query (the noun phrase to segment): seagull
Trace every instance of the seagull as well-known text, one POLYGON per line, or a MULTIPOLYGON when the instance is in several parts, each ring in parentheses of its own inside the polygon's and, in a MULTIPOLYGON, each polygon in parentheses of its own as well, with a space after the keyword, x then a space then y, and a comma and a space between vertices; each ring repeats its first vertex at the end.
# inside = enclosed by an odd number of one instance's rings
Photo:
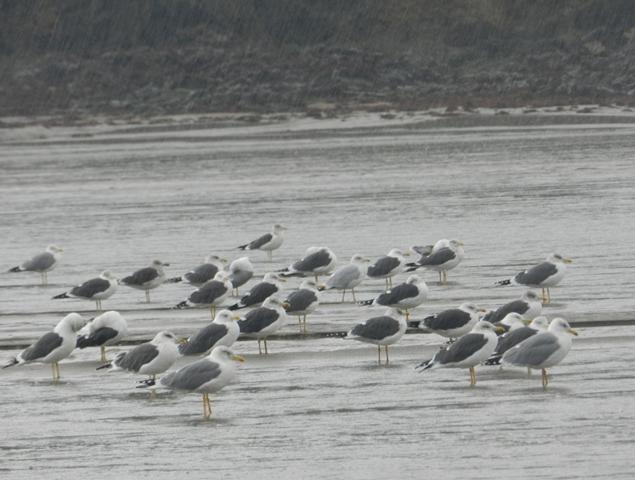
POLYGON ((318 280, 318 276, 324 274, 330 273, 333 269, 336 263, 337 259, 334 253, 327 247, 309 247, 306 251, 305 256, 299 260, 295 261, 292 265, 281 271, 281 276, 285 277, 292 276, 315 276, 316 283, 318 280))
POLYGON ((172 366, 179 356, 177 345, 177 339, 175 335, 168 331, 161 331, 150 341, 136 346, 127 352, 122 352, 117 355, 114 360, 97 368, 98 370, 108 368, 112 369, 112 371, 126 371, 150 376, 147 380, 142 381, 145 386, 150 386, 155 385, 156 375, 164 372, 172 366))
POLYGON ((54 245, 49 245, 44 252, 37 255, 18 266, 11 268, 8 272, 17 273, 15 272, 31 271, 41 273, 41 284, 45 287, 48 283, 47 273, 55 267, 61 258, 64 250, 54 245))
POLYGON ((159 260, 154 260, 150 266, 138 270, 131 275, 121 279, 120 283, 136 289, 145 291, 146 301, 148 304, 150 301, 149 290, 156 288, 163 283, 166 279, 163 269, 164 266, 169 266, 169 263, 164 263, 159 260))
POLYGON ((525 320, 531 320, 540 314, 542 310, 542 303, 540 298, 533 290, 527 290, 521 298, 507 303, 495 310, 485 315, 482 319, 495 323, 501 321, 508 313, 515 312, 521 315, 525 320))
POLYGON ((236 321, 241 318, 227 309, 223 309, 218 312, 212 322, 188 338, 185 342, 180 344, 178 348, 181 355, 190 356, 203 354, 214 348, 222 345, 230 348, 240 335, 240 329, 236 321))
POLYGON ((407 330, 407 323, 403 316, 397 313, 389 307, 382 316, 373 317, 355 325, 347 334, 344 338, 377 345, 378 351, 378 363, 381 364, 381 346, 385 346, 386 364, 389 364, 388 346, 398 342, 407 330))
POLYGON ((448 347, 444 348, 437 352, 431 360, 423 362, 416 367, 421 369, 421 371, 443 367, 458 368, 469 368, 470 374, 470 387, 476 386, 476 377, 475 366, 480 364, 489 358, 495 350, 497 343, 497 331, 501 331, 500 327, 496 327, 492 324, 481 320, 477 322, 473 329, 448 347))
POLYGON ((342 297, 341 302, 344 303, 345 294, 346 290, 351 290, 353 302, 356 302, 354 288, 361 284, 366 277, 367 273, 367 268, 366 264, 371 260, 359 254, 353 255, 349 264, 339 268, 326 280, 325 284, 319 287, 320 291, 333 289, 342 290, 342 297))
POLYGON ((232 290, 232 285, 227 272, 220 271, 215 275, 214 279, 207 282, 190 294, 187 299, 177 304, 175 308, 198 307, 210 307, 212 318, 215 316, 216 307, 222 303, 232 290))
POLYGON ((236 295, 238 295, 238 288, 248 282, 254 276, 254 268, 248 257, 241 257, 231 262, 229 269, 229 277, 236 295))
POLYGON ((78 298, 95 301, 97 311, 101 311, 102 306, 101 301, 110 297, 115 293, 118 283, 117 279, 111 272, 107 270, 101 273, 99 277, 93 278, 85 282, 74 287, 70 290, 61 294, 52 297, 53 299, 78 298))
POLYGON ((530 337, 540 332, 547 331, 549 324, 547 318, 543 316, 535 317, 528 326, 525 326, 511 330, 499 337, 496 349, 486 362, 486 365, 496 365, 500 364, 503 354, 511 348, 530 337))
POLYGON ((389 251, 387 255, 380 257, 372 264, 368 266, 367 273, 368 277, 372 279, 385 279, 386 283, 386 288, 392 287, 392 277, 404 271, 405 267, 405 261, 404 256, 409 256, 408 252, 403 252, 399 248, 394 248, 389 251))
POLYGON ((515 312, 510 312, 499 322, 495 323, 495 325, 500 327, 506 332, 512 331, 525 326, 530 322, 526 320, 519 314, 515 312))
POLYGON ((556 365, 562 361, 569 351, 572 343, 571 339, 571 335, 577 336, 579 334, 570 327, 569 323, 564 318, 554 318, 549 325, 548 331, 535 334, 529 338, 506 351, 503 355, 502 360, 503 364, 509 364, 517 366, 525 366, 531 369, 541 369, 542 375, 542 386, 546 389, 548 382, 548 378, 546 369, 556 365))
POLYGON ((123 316, 117 311, 108 311, 92 319, 78 332, 78 336, 76 340, 76 347, 81 349, 94 346, 99 346, 101 355, 100 360, 102 363, 107 362, 105 347, 116 343, 128 334, 128 328, 127 323, 123 316))
POLYGON ((401 310, 405 310, 406 320, 409 320, 409 310, 423 303, 427 297, 428 293, 428 288, 425 282, 416 275, 410 275, 406 281, 387 291, 378 295, 375 299, 359 302, 363 305, 384 306, 401 310))
POLYGON ((69 356, 75 348, 76 340, 76 332, 84 326, 87 322, 77 313, 70 313, 61 320, 52 331, 47 333, 42 336, 34 343, 20 353, 2 368, 7 368, 14 365, 34 362, 43 363, 50 363, 52 367, 53 382, 57 382, 60 378, 59 361, 69 356))
POLYGON ((268 354, 267 343, 267 337, 282 327, 287 322, 287 316, 284 308, 289 305, 284 303, 277 296, 271 296, 266 299, 261 307, 256 308, 247 313, 244 318, 238 322, 242 334, 247 337, 257 338, 258 342, 259 354, 262 354, 261 341, 264 343, 264 353, 268 354))
POLYGON ((194 268, 182 276, 170 278, 165 283, 177 283, 183 281, 197 287, 214 278, 214 277, 218 271, 223 270, 227 264, 227 260, 216 255, 208 255, 202 264, 194 268))
POLYGON ((479 319, 479 316, 484 310, 471 303, 464 303, 457 308, 448 309, 423 319, 418 326, 418 328, 427 330, 447 338, 452 342, 456 339, 470 332, 479 319))
POLYGON ((558 284, 563 278, 566 272, 566 264, 573 262, 570 258, 566 258, 556 253, 552 253, 542 262, 526 270, 520 272, 510 279, 504 280, 497 282, 498 285, 522 285, 534 288, 542 288, 543 303, 547 304, 551 302, 550 288, 558 284))
POLYGON ((236 310, 252 306, 256 306, 264 302, 267 298, 281 290, 280 282, 286 282, 286 280, 273 273, 267 273, 261 282, 253 286, 249 292, 240 299, 240 301, 229 307, 229 310, 236 310))
POLYGON ((305 279, 301 284, 298 290, 290 293, 284 302, 289 305, 286 309, 286 314, 297 316, 300 324, 300 328, 302 332, 306 333, 306 318, 307 314, 312 313, 316 309, 320 302, 320 298, 318 288, 316 282, 312 279, 305 279))
POLYGON ((462 260, 464 256, 463 241, 442 239, 437 241, 429 255, 423 255, 414 263, 408 264, 408 271, 412 271, 418 268, 423 267, 427 269, 436 270, 439 275, 439 282, 442 284, 447 284, 447 272, 457 266, 462 260))
POLYGON ((268 256, 269 261, 272 261, 272 252, 280 247, 284 240, 284 232, 287 228, 279 224, 275 224, 272 229, 272 232, 263 235, 247 244, 237 247, 242 250, 259 250, 266 251, 268 256))
POLYGON ((212 413, 209 394, 218 392, 237 377, 235 362, 245 362, 244 357, 234 354, 227 346, 218 346, 206 357, 183 367, 161 378, 160 382, 164 387, 174 390, 203 394, 203 416, 206 420, 210 418, 212 413))

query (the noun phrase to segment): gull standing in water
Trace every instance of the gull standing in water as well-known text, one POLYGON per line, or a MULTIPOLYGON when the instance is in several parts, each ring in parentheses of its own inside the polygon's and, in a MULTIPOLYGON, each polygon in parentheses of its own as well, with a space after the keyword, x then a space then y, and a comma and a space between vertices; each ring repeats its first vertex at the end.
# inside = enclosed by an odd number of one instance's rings
POLYGON ((499 337, 496 349, 486 362, 486 365, 500 365, 503 354, 513 347, 537 333, 547 331, 549 323, 546 317, 542 316, 535 317, 529 325, 511 330, 499 337))
POLYGON ((446 285, 448 280, 447 272, 457 266, 462 260, 464 256, 464 243, 458 240, 452 240, 442 239, 437 241, 428 255, 425 255, 426 251, 416 262, 406 265, 409 267, 406 271, 412 271, 422 267, 428 269, 437 271, 439 275, 439 282, 446 285))
POLYGON ((234 354, 227 346, 218 346, 212 350, 209 356, 187 365, 174 372, 168 374, 159 380, 162 386, 173 390, 203 394, 203 416, 207 421, 211 416, 212 412, 209 394, 218 392, 224 387, 235 380, 237 373, 235 362, 245 362, 244 357, 234 354))
POLYGON ((333 269, 336 263, 337 259, 334 253, 327 247, 309 247, 306 252, 304 257, 296 261, 282 271, 281 276, 285 277, 294 276, 314 276, 317 283, 318 281, 318 276, 324 274, 330 273, 333 269))
POLYGON ((259 250, 266 251, 268 256, 269 261, 272 261, 272 252, 280 247, 284 240, 284 232, 287 228, 279 224, 275 224, 272 229, 272 232, 263 235, 247 244, 241 245, 238 248, 242 250, 259 250))
POLYGON ((503 305, 495 310, 488 313, 482 319, 495 323, 501 321, 506 315, 512 312, 515 312, 521 315, 526 320, 531 320, 542 313, 542 303, 540 298, 533 290, 527 290, 520 299, 514 300, 503 305))
POLYGON ((367 273, 367 265, 371 260, 359 254, 355 254, 351 259, 350 263, 338 269, 326 280, 325 284, 319 287, 320 291, 335 289, 342 290, 342 295, 341 302, 344 302, 346 289, 351 291, 353 302, 356 302, 354 288, 361 284, 366 277, 367 273))
POLYGON ((131 275, 123 278, 120 282, 121 283, 132 288, 145 291, 146 302, 149 303, 150 299, 149 290, 156 288, 166 281, 166 277, 163 268, 165 266, 169 266, 169 263, 165 263, 155 259, 150 266, 138 270, 131 275))
POLYGON ((554 366, 561 362, 569 352, 572 344, 571 335, 577 336, 579 334, 570 327, 569 323, 564 318, 554 318, 549 325, 548 331, 536 334, 516 345, 503 354, 502 359, 502 363, 518 366, 523 366, 533 369, 540 369, 542 373, 542 386, 546 389, 548 382, 547 368, 554 366))
POLYGON ((542 293, 543 303, 547 304, 551 302, 550 288, 558 284, 563 278, 566 272, 566 264, 572 263, 572 260, 556 253, 552 253, 542 262, 526 270, 520 272, 510 279, 504 280, 497 282, 498 285, 522 285, 535 288, 542 288, 542 293))
POLYGON ((243 319, 238 322, 242 334, 247 337, 256 338, 258 342, 259 354, 263 353, 261 347, 261 340, 264 344, 264 353, 268 355, 267 341, 267 337, 274 333, 287 323, 287 318, 285 308, 289 305, 284 303, 276 296, 271 296, 265 300, 262 306, 248 312, 243 319))
POLYGON ((306 320, 306 316, 317 308, 320 302, 320 297, 316 282, 312 279, 305 279, 301 284, 299 289, 289 294, 284 302, 289 306, 286 309, 287 315, 293 315, 298 317, 300 328, 303 333, 307 333, 306 320))
POLYGON ((236 310, 252 306, 257 306, 263 302, 269 297, 277 292, 281 290, 280 282, 286 282, 286 280, 273 273, 267 273, 261 282, 253 286, 248 293, 241 298, 240 301, 229 307, 229 310, 236 310))
POLYGON ((381 346, 385 346, 386 364, 389 363, 388 347, 400 340, 407 330, 407 323, 403 316, 389 307, 382 316, 373 317, 362 322, 354 326, 347 334, 344 338, 377 345, 378 351, 378 363, 381 364, 381 346))
POLYGON ((214 279, 207 282, 190 294, 188 298, 176 305, 176 308, 197 307, 209 307, 212 315, 212 319, 215 317, 216 307, 220 305, 230 293, 232 289, 232 285, 227 272, 220 271, 215 275, 214 279))
POLYGON ((178 358, 179 354, 177 345, 178 341, 175 335, 167 330, 157 333, 151 341, 136 346, 127 352, 121 352, 110 362, 97 368, 98 370, 108 368, 114 371, 125 371, 147 375, 150 377, 142 382, 145 386, 154 386, 157 375, 164 372, 170 368, 178 358))
POLYGON ((165 283, 175 283, 183 281, 197 287, 214 278, 217 273, 225 268, 227 260, 216 255, 208 255, 202 264, 198 266, 181 276, 168 279, 165 283))
POLYGON ((375 262, 368 266, 367 273, 367 277, 374 279, 385 279, 386 285, 386 289, 392 287, 392 277, 404 271, 406 264, 404 257, 410 254, 397 248, 394 248, 389 251, 387 255, 378 258, 375 262))
POLYGON ((241 257, 231 262, 229 269, 229 278, 232 284, 233 289, 236 296, 238 295, 238 288, 248 282, 254 276, 254 267, 248 257, 241 257))
POLYGON ((105 347, 116 343, 128 334, 128 328, 127 323, 123 316, 117 311, 108 311, 92 319, 78 332, 78 336, 76 342, 76 347, 82 349, 89 347, 96 346, 100 346, 100 360, 102 363, 107 362, 105 347))
POLYGON ((59 361, 69 356, 75 348, 76 342, 76 333, 86 324, 86 320, 76 313, 70 313, 59 322, 52 331, 47 333, 42 336, 33 344, 21 352, 7 364, 2 367, 6 368, 16 365, 34 362, 43 363, 51 363, 53 380, 56 383, 60 378, 59 361))
POLYGON ((18 266, 11 268, 8 272, 14 273, 27 271, 38 272, 41 276, 41 284, 45 287, 48 283, 47 273, 55 267, 61 258, 64 250, 54 245, 49 245, 44 252, 37 255, 18 266))
POLYGON ((179 345, 179 350, 180 354, 186 356, 201 355, 211 350, 212 348, 223 345, 230 348, 240 335, 240 329, 237 322, 241 318, 227 309, 223 309, 218 312, 212 322, 195 333, 184 342, 179 345))
POLYGON ((447 309, 425 318, 419 323, 418 328, 432 332, 447 338, 452 342, 456 339, 471 331, 474 326, 478 321, 480 315, 484 310, 471 303, 464 303, 457 308, 447 309))
POLYGON ((470 387, 476 386, 476 377, 475 366, 480 364, 487 360, 493 353, 496 347, 498 339, 497 334, 501 329, 488 322, 482 321, 478 321, 471 332, 461 337, 447 348, 443 348, 433 356, 432 360, 424 361, 416 367, 422 369, 419 371, 444 367, 457 368, 468 368, 470 373, 470 387))
POLYGON ((375 299, 359 302, 363 305, 384 306, 406 311, 406 322, 409 318, 409 310, 415 308, 424 302, 428 294, 428 288, 425 282, 416 275, 412 275, 403 283, 398 285, 390 290, 380 294, 375 299))
POLYGON ((101 301, 110 297, 115 293, 118 283, 117 278, 109 271, 103 271, 99 277, 93 278, 74 287, 70 290, 64 293, 51 297, 54 299, 77 298, 96 301, 96 309, 99 313, 102 309, 101 301))

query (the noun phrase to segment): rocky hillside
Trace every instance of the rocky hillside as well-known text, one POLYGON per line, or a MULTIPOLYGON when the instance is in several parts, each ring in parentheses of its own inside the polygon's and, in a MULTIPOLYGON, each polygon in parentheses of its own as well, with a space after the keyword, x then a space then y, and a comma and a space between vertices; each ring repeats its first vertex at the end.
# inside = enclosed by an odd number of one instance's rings
POLYGON ((635 92, 635 2, 628 0, 259 0, 68 0, 56 2, 0 0, 0 115, 62 114, 73 115, 100 113, 119 115, 250 111, 255 112, 369 109, 416 109, 442 105, 470 107, 589 103, 633 104, 635 92))

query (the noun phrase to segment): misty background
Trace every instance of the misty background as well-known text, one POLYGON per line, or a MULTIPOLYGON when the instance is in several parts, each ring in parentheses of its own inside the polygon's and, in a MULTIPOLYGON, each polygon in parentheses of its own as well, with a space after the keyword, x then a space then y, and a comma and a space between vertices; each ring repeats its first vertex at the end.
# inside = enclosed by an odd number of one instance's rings
POLYGON ((635 91, 635 3, 627 0, 578 0, 572 1, 484 0, 472 2, 455 0, 362 1, 354 0, 247 0, 229 1, 167 0, 140 1, 70 0, 57 2, 1 0, 0 5, 0 115, 64 114, 68 116, 98 113, 147 115, 216 112, 306 112, 317 116, 352 110, 417 109, 440 106, 471 108, 480 106, 499 107, 585 103, 631 105, 635 91))

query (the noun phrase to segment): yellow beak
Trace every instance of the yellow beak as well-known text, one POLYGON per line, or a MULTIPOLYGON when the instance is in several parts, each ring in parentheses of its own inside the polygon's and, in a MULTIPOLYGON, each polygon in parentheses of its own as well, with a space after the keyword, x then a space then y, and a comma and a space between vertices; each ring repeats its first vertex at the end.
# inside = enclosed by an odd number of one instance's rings
POLYGON ((182 344, 187 343, 188 339, 189 338, 183 337, 179 338, 178 337, 177 342, 178 344, 182 344))
POLYGON ((577 331, 571 328, 567 329, 568 332, 575 336, 578 336, 579 335, 577 331))
POLYGON ((233 318, 231 319, 237 321, 241 320, 241 317, 238 315, 234 315, 230 318, 233 318))
POLYGON ((563 261, 565 263, 570 264, 568 263, 573 263, 573 260, 570 258, 564 258, 563 261))
POLYGON ((230 358, 235 361, 237 361, 243 363, 246 361, 245 358, 239 355, 235 355, 235 354, 230 357, 230 358))

